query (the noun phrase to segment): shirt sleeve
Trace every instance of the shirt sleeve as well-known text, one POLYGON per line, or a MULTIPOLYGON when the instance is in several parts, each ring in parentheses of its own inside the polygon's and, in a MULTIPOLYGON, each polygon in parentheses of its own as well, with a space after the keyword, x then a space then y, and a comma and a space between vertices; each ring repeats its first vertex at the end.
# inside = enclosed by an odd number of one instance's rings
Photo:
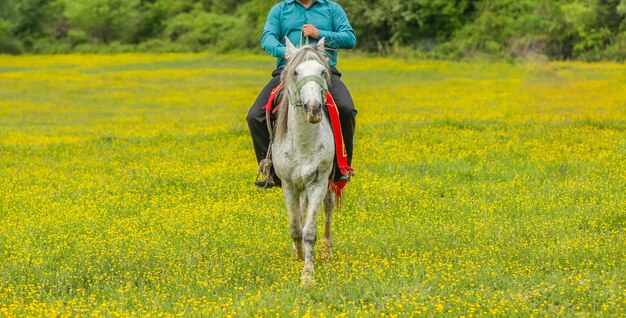
POLYGON ((331 2, 332 7, 331 7, 334 30, 331 31, 327 30, 320 30, 320 38, 324 36, 327 47, 335 49, 351 49, 355 47, 356 43, 356 38, 354 30, 350 24, 346 14, 342 7, 338 3, 331 2))
POLYGON ((281 31, 280 25, 281 13, 281 3, 273 7, 268 15, 263 31, 261 39, 261 47, 272 56, 279 58, 283 58, 285 53, 285 46, 280 40, 282 36, 281 31))

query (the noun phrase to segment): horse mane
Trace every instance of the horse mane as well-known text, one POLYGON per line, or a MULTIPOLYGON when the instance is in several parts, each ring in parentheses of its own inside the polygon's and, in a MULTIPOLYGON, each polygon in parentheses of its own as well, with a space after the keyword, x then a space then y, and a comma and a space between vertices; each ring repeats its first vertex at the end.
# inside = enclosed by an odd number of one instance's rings
POLYGON ((328 59, 323 46, 311 45, 307 45, 298 49, 287 59, 287 63, 281 74, 281 79, 283 83, 283 92, 279 104, 278 117, 276 123, 276 127, 275 138, 282 139, 286 136, 288 128, 287 126, 289 105, 288 95, 287 91, 296 78, 295 71, 298 65, 306 61, 309 57, 313 57, 318 62, 326 68, 326 72, 325 79, 327 84, 330 84, 330 70, 328 64, 328 59))

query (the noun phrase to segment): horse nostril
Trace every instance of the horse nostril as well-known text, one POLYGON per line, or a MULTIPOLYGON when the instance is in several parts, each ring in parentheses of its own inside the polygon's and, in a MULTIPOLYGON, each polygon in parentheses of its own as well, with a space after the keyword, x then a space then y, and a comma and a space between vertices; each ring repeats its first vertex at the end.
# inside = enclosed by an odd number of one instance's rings
POLYGON ((316 102, 312 102, 310 103, 305 103, 305 107, 308 109, 312 109, 310 110, 317 112, 321 110, 321 104, 320 104, 316 102))

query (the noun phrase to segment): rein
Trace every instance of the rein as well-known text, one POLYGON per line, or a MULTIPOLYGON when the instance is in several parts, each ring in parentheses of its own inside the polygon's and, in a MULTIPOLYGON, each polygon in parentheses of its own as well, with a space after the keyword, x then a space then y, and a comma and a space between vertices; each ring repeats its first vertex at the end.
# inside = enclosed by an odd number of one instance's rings
POLYGON ((309 45, 309 38, 308 36, 304 36, 304 31, 301 30, 300 35, 300 40, 299 47, 302 47, 303 45, 309 45), (303 38, 305 39, 304 43, 303 42, 303 38))

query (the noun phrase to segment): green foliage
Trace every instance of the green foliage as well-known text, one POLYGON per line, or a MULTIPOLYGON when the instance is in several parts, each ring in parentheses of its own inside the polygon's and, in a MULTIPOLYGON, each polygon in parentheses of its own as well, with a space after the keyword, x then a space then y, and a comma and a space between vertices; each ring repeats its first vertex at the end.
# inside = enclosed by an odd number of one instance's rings
POLYGON ((97 43, 108 43, 119 40, 128 40, 129 31, 135 27, 137 14, 135 8, 139 5, 139 0, 83 0, 79 1, 73 0, 67 0, 65 14, 73 25, 77 26, 84 31, 97 43))
POLYGON ((271 0, 253 0, 237 7, 236 15, 238 18, 237 25, 232 29, 228 30, 218 48, 220 51, 239 50, 254 48, 260 50, 259 45, 260 33, 264 26, 267 15, 270 10, 277 1, 271 0))
POLYGON ((448 40, 454 32, 462 26, 465 21, 469 19, 473 10, 473 1, 467 0, 455 0, 451 1, 441 0, 428 1, 424 0, 378 0, 363 2, 359 0, 347 0, 341 2, 349 16, 354 27, 357 31, 359 45, 367 50, 386 50, 392 47, 410 46, 416 48, 429 49, 437 43, 448 40))
POLYGON ((528 0, 524 1, 501 1, 489 0, 481 3, 477 12, 477 16, 473 22, 467 24, 456 33, 448 49, 453 48, 458 50, 457 54, 461 56, 472 56, 478 54, 484 54, 501 57, 516 56, 523 56, 542 49, 546 38, 542 31, 546 28, 547 16, 553 11, 541 1, 528 0))
POLYGON ((613 59, 617 60, 626 61, 626 31, 623 31, 616 37, 611 45, 603 52, 604 54, 603 59, 613 59))
POLYGON ((10 21, 0 18, 0 52, 3 52, 13 54, 21 53, 22 49, 21 43, 11 37, 12 29, 13 29, 13 25, 10 21))
POLYGON ((16 14, 15 15, 16 10, 14 5, 12 1, 6 0, 0 0, 0 52, 15 54, 20 53, 22 49, 21 43, 15 39, 14 40, 13 34, 15 26, 15 21, 14 21, 16 14))
POLYGON ((599 10, 596 9, 591 1, 585 1, 583 2, 575 2, 567 4, 561 6, 566 25, 570 31, 570 35, 574 39, 573 50, 573 55, 579 55, 588 52, 592 53, 606 44, 609 40, 611 33, 606 25, 598 24, 597 21, 601 18, 599 10))
POLYGON ((216 45, 222 38, 227 31, 233 29, 237 24, 237 19, 231 16, 213 13, 209 13, 199 9, 188 13, 183 13, 178 15, 170 21, 168 23, 165 28, 165 36, 173 42, 180 42, 195 51, 200 51, 204 48, 216 45))
POLYGON ((606 50, 617 37, 620 26, 624 24, 624 16, 618 13, 618 0, 545 1, 535 0, 513 1, 487 0, 481 2, 476 17, 472 22, 464 25, 450 42, 439 47, 441 54, 452 57, 464 57, 485 54, 502 58, 523 58, 534 55, 544 55, 558 59, 573 59, 596 60, 609 58, 623 60, 617 52, 609 56, 606 50))
POLYGON ((164 1, 158 1, 154 2, 146 2, 139 10, 137 24, 133 38, 133 42, 142 42, 153 38, 157 38, 161 36, 169 17, 169 13, 172 8, 172 3, 164 1))
MULTIPOLYGON (((360 0, 335 0, 345 9, 357 34, 357 48, 369 52, 403 54, 450 59, 481 57, 501 59, 522 59, 540 56, 552 59, 613 60, 624 61, 623 34, 626 30, 626 0, 372 0, 364 2, 360 0)), ((268 11, 280 0, 4 0, 0 0, 0 53, 81 51, 85 49, 91 50, 115 51, 121 48, 125 51, 239 51, 259 50, 259 39, 268 11), (112 43, 117 43, 114 48, 105 48, 112 43)))

